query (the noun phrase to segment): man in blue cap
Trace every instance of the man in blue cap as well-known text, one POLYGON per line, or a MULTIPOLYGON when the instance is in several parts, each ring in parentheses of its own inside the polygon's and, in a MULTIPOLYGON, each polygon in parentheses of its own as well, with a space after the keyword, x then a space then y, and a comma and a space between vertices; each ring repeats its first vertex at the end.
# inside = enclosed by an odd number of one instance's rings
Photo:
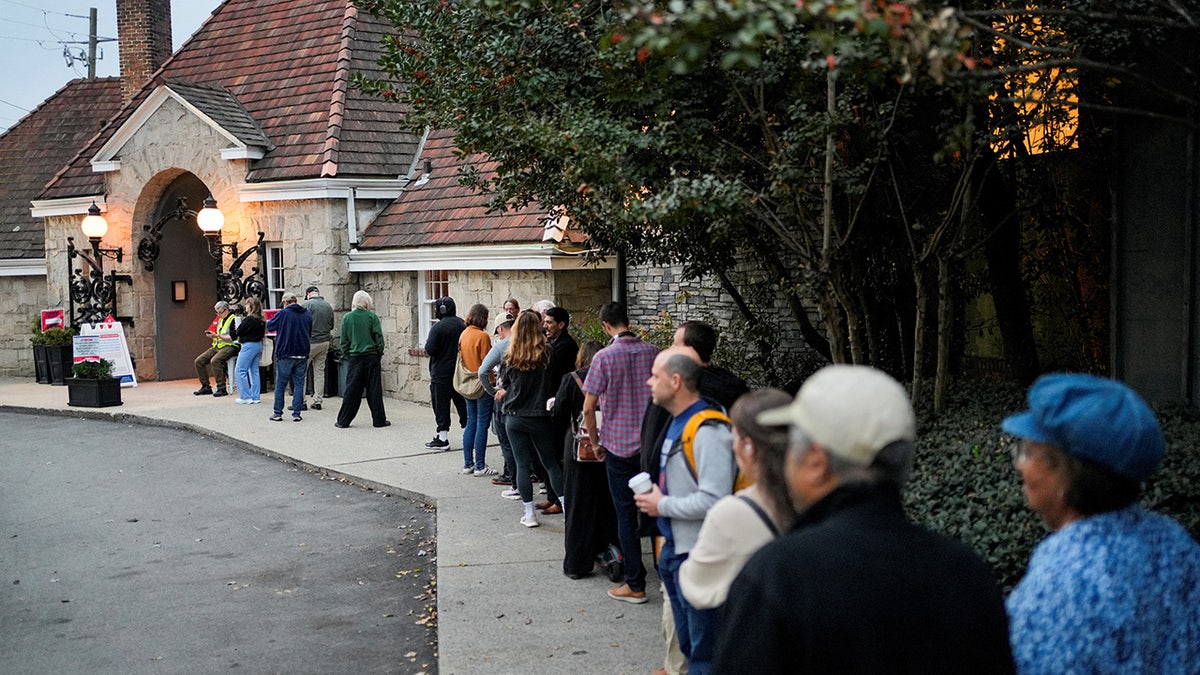
POLYGON ((1054 374, 1041 377, 1028 392, 1029 409, 1002 421, 1002 430, 1020 438, 1013 452, 1014 466, 1021 475, 1027 502, 1053 532, 1035 548, 1025 576, 1006 601, 1014 657, 1020 673, 1105 672, 1175 673, 1196 672, 1200 664, 1200 547, 1181 526, 1164 516, 1145 511, 1138 503, 1142 483, 1154 473, 1164 456, 1164 441, 1154 414, 1142 399, 1125 385, 1111 380, 1082 374, 1054 374))

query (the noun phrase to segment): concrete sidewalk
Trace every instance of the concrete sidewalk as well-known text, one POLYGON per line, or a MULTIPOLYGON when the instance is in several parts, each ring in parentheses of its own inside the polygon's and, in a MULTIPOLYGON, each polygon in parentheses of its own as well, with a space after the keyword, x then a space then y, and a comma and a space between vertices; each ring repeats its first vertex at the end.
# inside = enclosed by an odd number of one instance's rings
MULTIPOLYGON (((541 527, 528 529, 520 525, 521 503, 499 497, 502 490, 487 479, 461 474, 461 439, 452 434, 451 452, 434 452, 423 447, 434 429, 430 408, 389 399, 384 401, 392 426, 373 429, 365 401, 351 429, 333 427, 341 398, 326 399, 324 411, 305 411, 302 422, 269 422, 271 394, 265 392, 261 406, 235 405, 235 397, 194 397, 195 381, 153 382, 122 390, 123 406, 99 409, 69 408, 66 387, 36 384, 31 380, 0 378, 0 408, 76 417, 103 417, 136 423, 159 424, 224 437, 258 451, 386 492, 429 502, 437 506, 437 557, 439 672, 445 674, 490 673, 646 673, 661 664, 663 646, 659 631, 660 599, 654 579, 647 585, 651 602, 637 606, 610 600, 604 593, 611 584, 602 574, 574 581, 562 575, 563 517, 540 516, 541 527)), ((499 469, 503 459, 493 440, 488 462, 499 469)), ((64 437, 70 437, 69 421, 64 421, 64 437)))

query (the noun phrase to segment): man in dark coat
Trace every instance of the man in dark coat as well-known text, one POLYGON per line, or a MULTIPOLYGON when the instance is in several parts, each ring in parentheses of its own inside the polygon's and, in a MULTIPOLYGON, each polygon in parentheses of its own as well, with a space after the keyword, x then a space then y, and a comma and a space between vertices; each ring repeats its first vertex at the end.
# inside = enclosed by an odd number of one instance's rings
POLYGON ((435 415, 436 436, 424 446, 431 449, 449 449, 450 405, 452 400, 459 415, 460 426, 466 428, 466 403, 462 396, 455 391, 452 385, 460 335, 465 329, 465 322, 456 315, 456 303, 451 297, 443 297, 434 303, 434 312, 437 320, 429 332, 424 349, 429 358, 431 404, 435 415))
POLYGON ((790 405, 759 414, 758 423, 792 427, 784 468, 790 496, 799 518, 793 531, 759 549, 735 580, 729 592, 713 670, 720 673, 1014 673, 1003 599, 988 565, 969 547, 908 521, 900 497, 911 467, 916 423, 905 389, 887 374, 865 366, 835 365, 824 368, 808 379, 790 405))
POLYGON ((305 379, 311 340, 312 317, 310 312, 298 302, 295 293, 285 293, 282 297, 283 306, 277 314, 266 323, 266 330, 274 335, 274 357, 276 368, 276 386, 272 421, 282 421, 285 388, 290 384, 293 388, 292 415, 293 421, 300 422, 304 397, 305 379))

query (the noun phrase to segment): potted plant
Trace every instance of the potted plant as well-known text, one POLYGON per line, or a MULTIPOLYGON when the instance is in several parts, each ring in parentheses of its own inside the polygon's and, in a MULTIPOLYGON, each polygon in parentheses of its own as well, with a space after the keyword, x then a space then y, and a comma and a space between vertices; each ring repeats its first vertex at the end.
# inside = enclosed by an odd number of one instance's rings
POLYGON ((35 330, 31 340, 34 348, 35 368, 38 383, 63 385, 70 374, 73 360, 73 339, 76 334, 75 328, 52 327, 44 331, 35 330))
POLYGON ((120 379, 112 377, 112 363, 104 358, 97 361, 91 360, 73 364, 72 371, 74 377, 66 379, 69 397, 68 404, 72 406, 85 407, 105 407, 122 405, 120 379))

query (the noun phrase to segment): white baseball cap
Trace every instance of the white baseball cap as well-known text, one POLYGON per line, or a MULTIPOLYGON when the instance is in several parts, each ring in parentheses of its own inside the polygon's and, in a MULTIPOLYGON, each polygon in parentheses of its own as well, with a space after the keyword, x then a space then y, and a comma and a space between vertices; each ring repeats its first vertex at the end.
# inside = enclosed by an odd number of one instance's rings
POLYGON ((758 415, 757 420, 762 425, 792 425, 836 456, 861 466, 870 466, 881 449, 895 441, 915 441, 915 417, 906 389, 892 377, 872 367, 853 365, 831 365, 820 370, 805 381, 794 400, 789 405, 765 411, 758 415))

